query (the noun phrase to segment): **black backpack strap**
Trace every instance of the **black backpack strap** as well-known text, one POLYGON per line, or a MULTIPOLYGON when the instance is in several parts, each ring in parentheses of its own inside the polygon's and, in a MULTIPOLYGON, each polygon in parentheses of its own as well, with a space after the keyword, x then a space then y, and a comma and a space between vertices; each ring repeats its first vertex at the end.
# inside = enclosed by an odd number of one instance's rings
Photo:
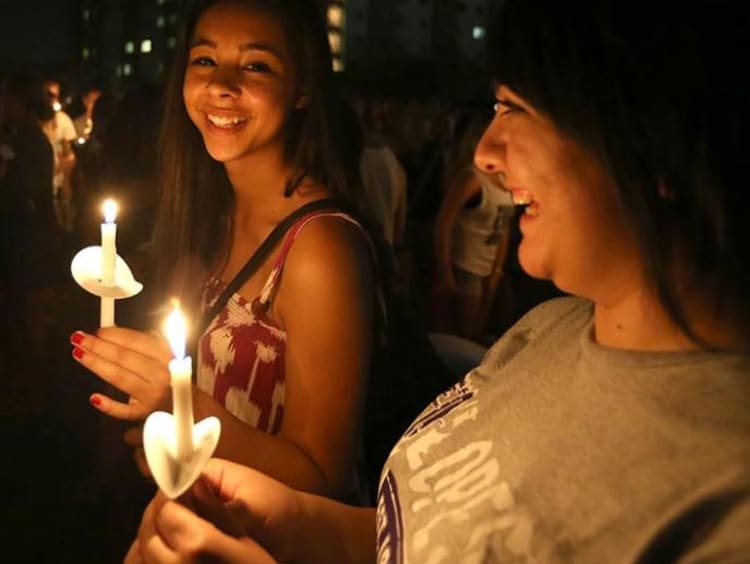
POLYGON ((223 308, 229 299, 249 278, 261 265, 279 241, 292 226, 302 217, 310 213, 323 209, 337 209, 342 206, 336 199, 326 198, 308 203, 300 207, 278 223, 245 264, 241 270, 237 273, 211 307, 203 313, 198 330, 195 334, 199 338, 211 322, 223 308))

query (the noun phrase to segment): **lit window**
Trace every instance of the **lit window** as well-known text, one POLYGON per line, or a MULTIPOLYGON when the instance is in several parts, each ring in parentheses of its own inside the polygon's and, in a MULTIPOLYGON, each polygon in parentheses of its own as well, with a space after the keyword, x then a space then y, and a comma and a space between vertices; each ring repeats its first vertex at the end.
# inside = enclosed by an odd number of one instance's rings
POLYGON ((165 25, 165 19, 163 16, 159 16, 156 21, 156 24, 157 28, 163 28, 165 25))
POLYGON ((88 47, 83 47, 82 50, 82 58, 84 59, 88 59, 90 52, 88 47))
POLYGON ((133 53, 134 51, 134 43, 131 41, 129 41, 125 43, 125 45, 124 49, 125 53, 133 53))
POLYGON ((341 52, 341 34, 336 31, 329 31, 328 34, 329 43, 332 51, 335 55, 341 52))
POLYGON ((141 53, 147 53, 151 52, 152 48, 152 43, 150 39, 146 39, 141 42, 141 48, 140 46, 141 53))
POLYGON ((333 63, 333 69, 335 72, 339 72, 344 70, 344 65, 343 61, 339 58, 334 58, 333 63))
POLYGON ((123 73, 125 76, 129 76, 131 74, 132 70, 132 68, 130 64, 126 63, 123 67, 123 73))
POLYGON ((344 20, 344 12, 341 6, 337 5, 329 5, 327 12, 327 21, 329 26, 339 28, 343 28, 344 20))
POLYGON ((84 22, 88 20, 90 16, 90 12, 88 9, 84 9, 82 14, 84 22))
POLYGON ((472 32, 472 36, 475 40, 479 40, 484 38, 485 34, 485 28, 480 26, 474 26, 472 32))
POLYGON ((169 48, 174 49, 176 46, 176 38, 174 37, 169 37, 167 43, 167 44, 169 48))

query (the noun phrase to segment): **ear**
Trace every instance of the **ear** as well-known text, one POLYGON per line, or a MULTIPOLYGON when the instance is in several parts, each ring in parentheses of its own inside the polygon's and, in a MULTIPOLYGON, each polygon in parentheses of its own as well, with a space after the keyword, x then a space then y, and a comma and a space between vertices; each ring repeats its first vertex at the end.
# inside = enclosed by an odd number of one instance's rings
POLYGON ((301 94, 298 98, 295 104, 295 109, 301 109, 305 108, 309 105, 310 99, 310 95, 308 94, 301 94))

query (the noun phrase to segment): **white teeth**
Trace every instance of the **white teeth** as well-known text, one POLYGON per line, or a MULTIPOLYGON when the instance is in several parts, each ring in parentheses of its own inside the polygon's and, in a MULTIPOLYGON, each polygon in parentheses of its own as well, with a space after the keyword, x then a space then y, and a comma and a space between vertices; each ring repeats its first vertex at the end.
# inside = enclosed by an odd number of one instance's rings
POLYGON ((209 122, 218 127, 224 127, 226 128, 235 126, 245 121, 247 118, 236 117, 232 118, 207 114, 207 118, 209 122))

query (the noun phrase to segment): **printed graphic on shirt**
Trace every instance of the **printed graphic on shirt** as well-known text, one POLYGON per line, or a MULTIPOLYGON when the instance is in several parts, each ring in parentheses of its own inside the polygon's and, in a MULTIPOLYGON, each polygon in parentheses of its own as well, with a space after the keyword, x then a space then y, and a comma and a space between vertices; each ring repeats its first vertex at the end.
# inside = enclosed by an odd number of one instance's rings
POLYGON ((439 420, 462 403, 469 400, 474 397, 474 392, 464 380, 455 385, 450 389, 439 395, 411 425, 402 436, 407 437, 414 435, 433 422, 439 420))
POLYGON ((493 454, 493 439, 470 434, 475 439, 468 442, 458 440, 465 422, 475 423, 481 407, 480 392, 471 386, 471 373, 463 382, 439 397, 415 423, 393 452, 379 492, 378 501, 378 562, 383 563, 421 562, 430 563, 475 563, 500 560, 529 561, 533 522, 525 508, 516 502, 509 483, 502 479, 500 464, 493 454), (401 471, 391 473, 397 466, 401 471))
POLYGON ((403 560, 401 551, 403 530, 401 518, 401 508, 398 500, 397 485, 392 474, 388 472, 382 480, 378 496, 376 523, 378 551, 378 564, 401 564, 403 560))

